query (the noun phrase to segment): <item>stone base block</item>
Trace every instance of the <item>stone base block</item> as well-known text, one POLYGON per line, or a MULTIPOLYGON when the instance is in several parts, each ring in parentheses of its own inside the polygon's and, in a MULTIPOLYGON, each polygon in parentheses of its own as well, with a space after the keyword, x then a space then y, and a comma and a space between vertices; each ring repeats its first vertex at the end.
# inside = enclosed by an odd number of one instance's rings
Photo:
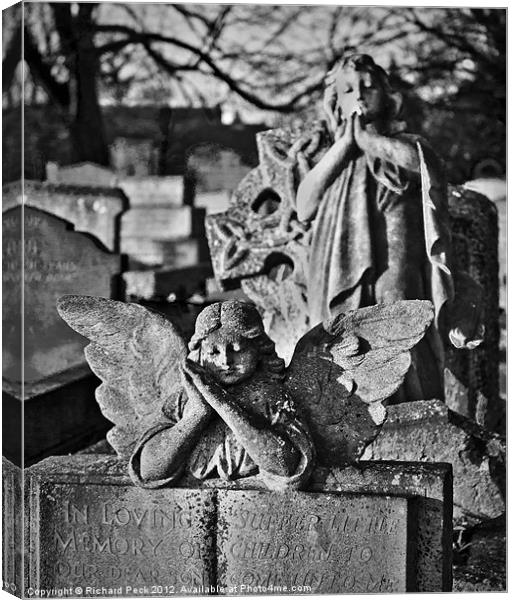
POLYGON ((484 519, 497 517, 505 511, 505 441, 499 435, 488 432, 471 420, 452 411, 442 402, 437 400, 406 403, 388 407, 388 417, 375 441, 366 450, 362 458, 372 460, 398 460, 440 462, 452 463, 454 476, 454 509, 456 521, 478 522, 484 519))
POLYGON ((129 199, 131 208, 148 206, 177 207, 184 205, 184 178, 181 176, 170 176, 166 177, 156 176, 148 176, 144 177, 123 177, 118 180, 118 185, 124 192, 129 199))
POLYGON ((197 192, 194 201, 195 206, 204 208, 207 214, 214 214, 228 210, 230 205, 230 192, 226 191, 218 191, 216 192, 197 192))
POLYGON ((205 210, 196 208, 190 206, 172 207, 145 206, 131 209, 122 216, 121 223, 121 240, 133 237, 142 237, 153 240, 169 241, 191 237, 199 237, 204 235, 204 228, 205 210))
POLYGON ((194 266, 201 262, 204 258, 206 248, 206 244, 203 240, 192 238, 172 241, 152 240, 140 237, 124 237, 121 243, 121 252, 128 255, 129 269, 136 269, 140 267, 154 267, 163 266, 175 268, 180 268, 194 266))
POLYGON ((256 477, 234 482, 183 480, 179 487, 159 490, 144 490, 132 486, 123 463, 113 456, 81 454, 70 457, 52 457, 27 470, 26 485, 27 586, 43 588, 80 586, 84 597, 98 596, 97 588, 121 589, 120 595, 130 595, 134 587, 150 590, 145 595, 242 595, 264 593, 318 593, 418 591, 451 591, 451 469, 449 465, 398 463, 364 463, 356 467, 317 471, 308 492, 270 493, 256 477))

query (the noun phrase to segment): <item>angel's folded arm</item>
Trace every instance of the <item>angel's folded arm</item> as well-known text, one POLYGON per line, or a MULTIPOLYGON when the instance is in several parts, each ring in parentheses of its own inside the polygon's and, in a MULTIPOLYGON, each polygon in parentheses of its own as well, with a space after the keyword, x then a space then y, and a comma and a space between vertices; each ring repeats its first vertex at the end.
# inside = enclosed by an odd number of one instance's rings
POLYGON ((206 393, 205 399, 231 430, 238 441, 246 450, 256 464, 262 469, 278 475, 288 476, 294 473, 299 459, 299 453, 288 437, 282 434, 264 418, 247 412, 238 404, 236 400, 227 394, 219 399, 216 394, 206 393))
POLYGON ((141 446, 139 458, 139 471, 142 482, 146 482, 165 479, 173 475, 177 478, 181 474, 191 452, 205 428, 209 420, 204 413, 188 412, 174 426, 163 428, 147 439, 141 446))

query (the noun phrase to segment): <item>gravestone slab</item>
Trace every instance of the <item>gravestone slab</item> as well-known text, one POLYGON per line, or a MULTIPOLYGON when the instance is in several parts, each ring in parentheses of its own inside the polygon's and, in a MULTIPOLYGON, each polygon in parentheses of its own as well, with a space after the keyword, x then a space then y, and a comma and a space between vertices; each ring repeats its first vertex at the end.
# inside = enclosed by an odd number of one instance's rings
MULTIPOLYGON (((81 454, 67 457, 52 457, 27 470, 30 487, 26 491, 28 538, 31 544, 30 581, 55 583, 73 559, 77 569, 71 582, 81 586, 84 569, 89 571, 94 582, 100 565, 115 565, 122 570, 129 567, 132 573, 140 572, 141 585, 174 586, 174 594, 252 594, 252 589, 241 589, 241 585, 282 585, 277 567, 289 564, 287 575, 291 584, 309 587, 340 592, 364 589, 383 592, 397 589, 421 591, 450 591, 452 562, 452 482, 450 465, 388 462, 382 463, 365 462, 353 467, 315 470, 308 492, 277 493, 268 491, 257 476, 234 481, 182 479, 177 487, 154 491, 135 488, 129 478, 125 463, 113 455, 81 454), (153 546, 135 541, 143 534, 155 544, 162 538, 163 527, 152 527, 162 508, 167 512, 176 506, 191 507, 193 526, 174 531, 159 547, 174 559, 173 568, 158 552, 153 555, 152 566, 160 570, 164 563, 168 567, 163 581, 156 582, 150 571, 142 571, 153 546), (386 578, 380 570, 390 570, 393 577, 386 578), (170 578, 177 570, 180 566, 178 580, 170 578), (109 547, 113 555, 104 556, 109 547), (47 559, 51 551, 54 561, 47 559)), ((117 588, 124 583, 113 568, 109 584, 117 588)), ((157 586, 155 595, 172 595, 161 590, 157 586)))
POLYGON ((204 225, 205 211, 191 206, 169 207, 145 207, 133 208, 124 214, 121 220, 121 235, 123 239, 131 237, 159 240, 173 240, 190 237, 196 237, 204 235, 204 225))
POLYGON ((484 519, 495 519, 505 512, 506 474, 505 468, 506 452, 504 438, 480 427, 474 421, 451 410, 440 399, 399 404, 387 407, 388 417, 376 439, 366 449, 363 456, 366 460, 383 461, 407 460, 412 461, 442 461, 452 464, 454 477, 454 515, 457 522, 476 523, 484 519))
POLYGON ((77 163, 72 165, 62 166, 54 162, 48 162, 46 166, 47 181, 52 183, 85 186, 94 186, 115 187, 117 182, 117 176, 112 170, 95 163, 86 161, 86 162, 77 163))
POLYGON ((255 593, 261 585, 268 591, 279 593, 293 593, 309 586, 308 593, 314 594, 325 593, 400 592, 413 591, 415 578, 411 528, 416 526, 407 499, 361 495, 296 493, 278 494, 254 491, 227 491, 219 495, 218 539, 217 544, 219 558, 218 575, 221 586, 238 586, 239 593, 255 593))
POLYGON ((132 485, 111 485, 89 480, 85 485, 78 483, 77 473, 52 473, 40 467, 30 469, 28 495, 30 552, 28 556, 28 585, 34 589, 71 588, 81 587, 80 596, 91 597, 98 595, 94 590, 100 588, 122 589, 119 595, 188 595, 181 590, 182 586, 207 585, 213 578, 214 537, 212 536, 214 512, 213 491, 183 489, 143 490, 132 485))
POLYGON ((485 336, 482 344, 473 350, 460 350, 448 345, 446 355, 445 393, 446 401, 450 408, 474 420, 479 424, 491 430, 497 430, 498 420, 505 418, 499 394, 499 274, 498 251, 498 228, 497 207, 485 196, 461 186, 452 188, 449 198, 453 244, 454 261, 459 269, 464 270, 482 287, 484 295, 483 321, 485 328, 485 336))
POLYGON ((84 364, 83 350, 87 341, 68 327, 59 316, 55 307, 56 299, 63 294, 83 294, 113 297, 115 289, 115 277, 120 271, 120 257, 104 252, 89 236, 73 231, 67 222, 36 209, 16 207, 3 213, 3 376, 13 382, 20 381, 22 357, 22 341, 24 345, 24 383, 32 383, 69 368, 84 364), (20 330, 22 290, 24 299, 25 334, 23 341, 20 330), (19 234, 24 229, 24 260, 22 272, 21 238, 19 234))
POLYGON ((166 177, 149 176, 145 177, 120 177, 118 185, 124 192, 129 199, 130 204, 130 208, 145 207, 163 207, 167 208, 184 206, 184 178, 181 176, 164 176, 166 177))
POLYGON ((178 269, 195 266, 205 260, 208 251, 203 240, 195 238, 188 238, 173 240, 158 240, 139 237, 123 237, 121 241, 121 253, 128 255, 128 263, 130 269, 157 267, 164 267, 178 269))
POLYGON ((100 241, 108 251, 117 252, 119 244, 119 220, 122 213, 128 206, 128 202, 122 191, 115 188, 97 187, 101 184, 94 181, 85 186, 45 183, 25 180, 23 184, 23 194, 20 182, 15 182, 3 187, 3 197, 2 206, 4 212, 23 203, 27 207, 36 208, 68 221, 73 224, 75 230, 90 234, 100 241))

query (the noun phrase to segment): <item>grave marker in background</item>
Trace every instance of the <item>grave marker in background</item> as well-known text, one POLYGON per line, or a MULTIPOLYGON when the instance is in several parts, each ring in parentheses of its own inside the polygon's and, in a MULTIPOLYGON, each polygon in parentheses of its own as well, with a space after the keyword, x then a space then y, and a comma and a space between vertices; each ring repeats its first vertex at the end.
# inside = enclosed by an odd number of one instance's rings
MULTIPOLYGON (((4 196, 2 227, 3 231, 3 373, 4 455, 16 464, 20 464, 22 435, 25 443, 24 459, 27 464, 50 454, 73 450, 96 439, 105 432, 108 426, 94 399, 94 390, 99 382, 87 366, 83 352, 87 340, 69 328, 58 315, 55 304, 58 297, 64 294, 83 294, 117 298, 121 265, 120 256, 105 250, 106 245, 115 246, 117 238, 116 219, 123 205, 120 193, 110 197, 100 195, 99 202, 106 210, 94 212, 89 233, 77 232, 72 223, 50 213, 54 207, 57 214, 70 214, 87 229, 87 224, 81 218, 84 214, 77 200, 77 188, 29 182, 23 203, 20 183, 9 185, 4 196), (95 231, 103 237, 102 242, 94 235, 95 231)), ((86 197, 94 202, 93 195, 89 190, 86 197)))

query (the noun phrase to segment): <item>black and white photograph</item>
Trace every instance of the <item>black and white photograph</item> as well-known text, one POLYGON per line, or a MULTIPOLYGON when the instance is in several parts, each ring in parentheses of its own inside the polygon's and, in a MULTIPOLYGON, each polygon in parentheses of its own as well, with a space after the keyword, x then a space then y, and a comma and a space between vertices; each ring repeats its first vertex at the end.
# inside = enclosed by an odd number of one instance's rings
POLYGON ((506 496, 507 484, 506 334, 507 298, 506 119, 507 7, 264 3, 76 2, 25 1, 2 6, 2 594, 5 599, 303 596, 457 592, 507 592, 506 496))

